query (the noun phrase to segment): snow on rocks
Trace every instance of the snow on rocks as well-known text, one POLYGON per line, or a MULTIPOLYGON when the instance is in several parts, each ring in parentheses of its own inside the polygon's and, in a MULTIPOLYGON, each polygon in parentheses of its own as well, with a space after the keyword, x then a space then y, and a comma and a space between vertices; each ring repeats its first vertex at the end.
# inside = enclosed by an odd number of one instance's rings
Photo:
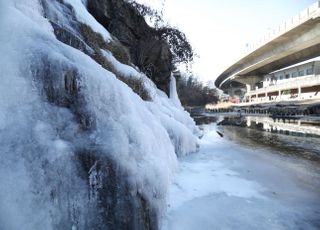
POLYGON ((162 91, 158 90, 153 82, 143 74, 139 72, 131 66, 125 65, 116 60, 110 52, 102 50, 102 53, 113 66, 121 75, 129 78, 142 79, 145 86, 152 98, 152 102, 147 103, 150 110, 161 122, 166 129, 175 148, 175 151, 178 156, 181 156, 196 152, 198 149, 198 141, 197 136, 201 134, 199 130, 196 126, 195 123, 188 113, 182 107, 177 94, 174 76, 171 77, 170 88, 170 98, 167 97, 162 91))
MULTIPOLYGON (((39 229, 44 226, 49 230, 52 223, 67 216, 67 213, 57 209, 56 203, 63 204, 72 203, 74 210, 85 210, 86 192, 83 179, 77 177, 76 166, 70 163, 77 147, 89 143, 99 147, 102 153, 112 157, 127 174, 132 185, 151 202, 160 211, 164 209, 167 190, 175 173, 178 155, 184 155, 197 150, 197 136, 198 130, 187 112, 177 106, 147 78, 132 67, 121 64, 107 50, 104 54, 117 68, 127 76, 142 77, 152 96, 152 101, 144 101, 126 85, 84 53, 60 42, 54 36, 52 27, 44 17, 38 0, 14 0, 1 4, 0 37, 0 51, 6 55, 1 56, 0 69, 0 141, 1 184, 0 191, 0 229, 11 229, 21 225, 25 229, 39 229), (75 116, 71 110, 49 102, 39 79, 35 77, 39 69, 44 69, 42 60, 47 60, 46 66, 61 73, 68 67, 77 74, 76 84, 83 98, 83 106, 95 120, 95 129, 88 132, 83 132, 76 121, 75 116), (52 198, 58 190, 66 196, 58 200, 52 198), (22 196, 25 202, 20 202, 22 196)), ((110 39, 110 35, 87 11, 81 0, 64 0, 72 6, 78 20, 90 26, 97 32, 101 33, 106 40, 110 39)), ((87 213, 81 212, 71 220, 73 225, 82 223, 87 213)), ((50 79, 58 86, 65 87, 65 81, 59 81, 59 75, 54 79, 50 79)))
POLYGON ((85 2, 81 0, 64 0, 64 2, 70 4, 73 8, 75 12, 77 19, 81 22, 89 26, 96 32, 101 34, 106 41, 109 41, 111 38, 110 33, 99 23, 96 20, 87 10, 85 4, 85 2))

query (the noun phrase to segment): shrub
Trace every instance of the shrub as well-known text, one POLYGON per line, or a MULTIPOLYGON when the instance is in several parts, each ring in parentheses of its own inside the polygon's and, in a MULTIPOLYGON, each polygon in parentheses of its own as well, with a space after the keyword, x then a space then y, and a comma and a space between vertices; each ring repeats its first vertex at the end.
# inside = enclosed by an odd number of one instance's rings
POLYGON ((130 77, 125 77, 120 75, 116 77, 126 84, 137 94, 144 100, 147 101, 151 101, 151 97, 148 90, 145 87, 143 79, 140 78, 138 79, 130 77))

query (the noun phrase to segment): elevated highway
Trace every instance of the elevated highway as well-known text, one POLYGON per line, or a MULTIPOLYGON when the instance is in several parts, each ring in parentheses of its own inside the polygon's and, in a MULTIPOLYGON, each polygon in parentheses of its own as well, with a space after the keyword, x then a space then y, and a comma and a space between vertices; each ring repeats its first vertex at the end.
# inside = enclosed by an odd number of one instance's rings
POLYGON ((279 69, 316 57, 320 56, 320 1, 318 1, 274 30, 259 43, 251 46, 251 51, 245 56, 226 70, 216 79, 215 83, 216 87, 221 89, 230 95, 241 91, 241 88, 250 91, 256 83, 262 80, 264 75, 279 69))

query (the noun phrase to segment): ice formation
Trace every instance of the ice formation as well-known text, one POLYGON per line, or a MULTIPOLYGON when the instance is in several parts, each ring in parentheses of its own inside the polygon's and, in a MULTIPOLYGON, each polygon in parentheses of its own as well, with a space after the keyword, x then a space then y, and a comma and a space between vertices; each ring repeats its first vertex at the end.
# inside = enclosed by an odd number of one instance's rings
MULTIPOLYGON (((110 186, 114 182, 107 179, 116 178, 119 186, 123 185, 124 189, 113 188, 121 194, 138 197, 140 203, 133 203, 130 207, 144 207, 147 201, 159 216, 164 208, 168 185, 171 183, 176 166, 177 157, 197 150, 197 129, 189 114, 179 107, 162 92, 147 78, 132 67, 123 64, 116 60, 108 50, 102 52, 114 65, 116 70, 128 77, 143 78, 147 89, 152 97, 152 101, 144 101, 111 72, 105 69, 85 53, 59 41, 55 36, 53 25, 61 27, 78 37, 78 32, 73 25, 78 21, 91 27, 96 32, 100 32, 106 41, 111 39, 109 34, 87 11, 84 5, 86 1, 74 0, 57 1, 53 0, 12 0, 8 1, 0 0, 0 54, 0 183, 0 229, 84 229, 104 221, 98 219, 98 210, 94 213, 96 207, 100 207, 95 198, 96 194, 102 194, 101 187, 105 180, 110 186), (112 163, 101 163, 101 159, 109 159, 112 163), (107 173, 102 175, 102 166, 107 173), (123 176, 125 182, 121 182, 123 176), (74 12, 75 18, 71 17, 74 12)), ((127 207, 119 200, 116 207, 127 207)), ((119 216, 125 221, 122 211, 119 216)), ((90 53, 90 47, 84 48, 90 53)))

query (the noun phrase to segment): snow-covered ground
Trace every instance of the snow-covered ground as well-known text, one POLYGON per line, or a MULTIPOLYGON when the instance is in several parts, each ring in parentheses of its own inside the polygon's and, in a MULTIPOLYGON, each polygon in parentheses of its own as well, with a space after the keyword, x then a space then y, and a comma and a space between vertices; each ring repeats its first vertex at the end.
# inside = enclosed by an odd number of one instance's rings
POLYGON ((162 230, 221 229, 320 229, 320 181, 319 164, 299 158, 294 158, 287 155, 274 154, 269 150, 258 148, 254 149, 235 143, 226 137, 222 138, 216 133, 216 126, 207 124, 204 131, 205 134, 200 143, 200 153, 185 157, 179 162, 178 171, 175 181, 170 188, 167 213, 164 219, 162 230))

